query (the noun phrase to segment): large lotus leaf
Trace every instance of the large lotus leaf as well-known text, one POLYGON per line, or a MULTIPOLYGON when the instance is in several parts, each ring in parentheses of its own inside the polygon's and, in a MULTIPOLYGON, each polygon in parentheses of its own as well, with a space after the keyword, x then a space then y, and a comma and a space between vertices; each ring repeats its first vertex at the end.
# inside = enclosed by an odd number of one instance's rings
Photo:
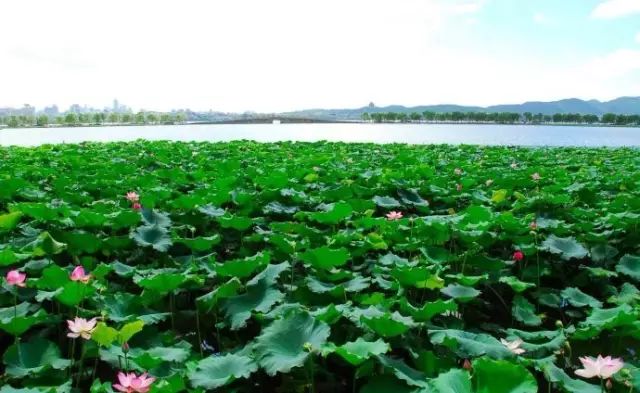
POLYGON ((167 214, 158 212, 152 209, 142 209, 141 214, 143 220, 146 226, 156 226, 164 228, 171 226, 171 220, 167 214))
POLYGON ((219 300, 231 297, 236 295, 238 291, 242 286, 242 283, 236 278, 231 278, 230 280, 216 287, 210 292, 195 299, 201 304, 206 307, 206 309, 210 310, 217 304, 219 300))
POLYGON ((373 356, 384 354, 390 350, 390 346, 379 338, 377 341, 367 341, 360 337, 356 341, 348 342, 334 349, 336 353, 352 365, 357 366, 361 364, 373 356))
POLYGON ((534 377, 524 366, 503 360, 494 360, 486 358, 478 358, 473 363, 473 367, 474 373, 473 377, 476 388, 476 393, 538 393, 538 388, 537 383, 534 377))
POLYGON ((426 322, 435 316, 441 314, 448 312, 453 312, 458 310, 458 304, 453 299, 447 300, 438 300, 434 302, 425 302, 423 306, 419 308, 417 308, 408 303, 407 299, 402 299, 400 304, 403 312, 408 313, 412 316, 413 319, 419 322, 426 322))
POLYGON ((142 330, 144 326, 144 322, 141 320, 135 320, 137 321, 130 322, 124 325, 123 327, 119 329, 117 339, 120 345, 127 343, 134 335, 138 333, 142 330))
POLYGON ((161 273, 155 274, 137 281, 137 283, 141 288, 152 290, 159 293, 164 294, 170 293, 180 287, 188 278, 184 274, 163 272, 161 273))
POLYGON ((95 288, 87 284, 77 281, 70 281, 65 284, 60 292, 55 295, 56 300, 63 304, 71 307, 79 305, 84 299, 91 298, 95 292, 95 288))
POLYGON ((117 338, 118 336, 118 330, 108 326, 104 322, 99 322, 96 327, 92 333, 91 338, 94 341, 99 345, 105 347, 110 347, 117 338))
POLYGON ((255 276, 250 280, 247 283, 248 286, 255 285, 262 281, 269 285, 273 285, 276 284, 278 277, 285 271, 292 266, 287 262, 283 262, 279 264, 270 264, 261 272, 255 276))
POLYGON ((608 302, 619 305, 630 303, 631 304, 640 301, 640 290, 630 283, 624 283, 617 294, 612 296, 607 299, 608 302))
POLYGON ((330 334, 330 327, 325 323, 317 320, 307 313, 297 312, 275 321, 263 330, 256 342, 256 350, 258 354, 259 363, 269 375, 274 375, 279 372, 284 373, 288 372, 293 368, 303 365, 311 351, 320 349, 326 341, 330 334))
POLYGON ((618 250, 610 245, 606 244, 602 244, 594 246, 590 250, 591 258, 596 262, 604 262, 610 260, 618 255, 618 250))
POLYGON ((577 288, 569 287, 571 288, 566 288, 561 292, 561 296, 569 302, 572 306, 577 307, 584 307, 588 306, 594 308, 602 308, 602 303, 595 298, 583 292, 577 288))
POLYGON ((397 378, 403 380, 409 385, 424 388, 428 388, 428 383, 425 374, 408 366, 406 363, 401 360, 396 359, 383 355, 379 355, 378 359, 383 366, 391 370, 397 378))
POLYGON ((579 328, 574 335, 573 338, 578 339, 589 339, 594 337, 604 330, 608 330, 632 324, 637 321, 638 315, 638 311, 635 310, 627 304, 622 305, 614 308, 606 309, 594 308, 586 320, 578 325, 579 328))
POLYGON ((271 286, 263 280, 256 284, 247 287, 247 292, 240 295, 234 296, 229 298, 224 301, 223 306, 226 318, 231 321, 231 329, 236 330, 245 326, 247 321, 251 316, 253 311, 264 313, 268 312, 273 306, 284 299, 284 294, 277 289, 271 286))
POLYGON ((403 286, 413 286, 418 288, 435 289, 441 289, 444 285, 444 280, 431 272, 429 269, 419 266, 414 267, 406 266, 399 266, 390 271, 391 275, 403 286))
POLYGON ((12 250, 7 248, 0 250, 0 267, 9 266, 28 258, 30 256, 27 254, 17 254, 12 250))
POLYGON ((189 372, 188 377, 194 387, 198 387, 208 389, 216 389, 229 383, 239 378, 249 378, 250 375, 257 370, 257 365, 250 357, 234 354, 227 354, 220 356, 212 356, 198 362, 195 369, 189 372))
POLYGON ((27 342, 19 342, 15 343, 8 348, 4 354, 3 359, 6 369, 5 371, 7 375, 16 378, 28 376, 34 376, 43 371, 50 368, 61 370, 69 366, 70 360, 60 358, 60 351, 57 345, 52 342, 45 339, 36 337, 27 342))
POLYGON ((583 245, 579 243, 573 238, 561 238, 551 234, 542 244, 541 249, 548 251, 554 254, 559 254, 563 260, 568 260, 575 258, 580 259, 586 257, 588 254, 588 250, 583 245))
POLYGON ((418 190, 414 189, 398 189, 398 195, 401 199, 401 201, 405 204, 422 207, 426 207, 430 205, 427 200, 425 200, 419 195, 418 190))
POLYGON ((300 255, 300 258, 305 262, 318 269, 324 269, 329 270, 344 265, 350 258, 349 252, 344 248, 331 249, 331 248, 324 246, 322 247, 308 250, 300 255))
POLYGON ((460 330, 447 329, 443 330, 429 330, 430 339, 433 344, 443 345, 453 350, 462 358, 473 358, 486 355, 492 358, 499 359, 510 358, 514 356, 512 352, 505 347, 502 343, 492 336, 481 333, 474 333, 460 330))
POLYGON ((446 287, 441 289, 442 293, 461 302, 467 302, 480 295, 482 293, 474 288, 455 284, 451 284, 446 287))
POLYGON ((249 217, 241 216, 236 216, 227 215, 216 218, 222 228, 231 228, 241 232, 249 229, 253 225, 253 221, 249 217))
POLYGON ((242 259, 230 260, 217 265, 215 268, 217 274, 222 277, 231 277, 244 278, 249 276, 257 269, 269 264, 270 260, 270 253, 258 253, 256 255, 242 259))
POLYGON ((142 299, 138 296, 132 294, 119 292, 120 293, 106 294, 103 300, 103 305, 106 316, 109 320, 119 323, 139 319, 143 321, 147 325, 155 324, 164 320, 170 316, 170 313, 162 312, 156 312, 150 309, 146 309, 142 304, 142 299))
POLYGON ((311 219, 320 223, 328 225, 335 225, 347 218, 351 216, 353 209, 348 203, 344 202, 341 202, 330 205, 328 205, 326 211, 318 212, 310 214, 311 219))
POLYGON ((528 289, 537 286, 532 283, 524 282, 513 276, 502 276, 499 278, 499 282, 506 284, 510 286, 514 292, 518 293, 522 293, 528 289))
POLYGON ((376 196, 373 199, 373 201, 376 205, 386 209, 398 208, 402 206, 400 202, 394 198, 390 197, 376 196))
POLYGON ((42 323, 50 317, 45 310, 41 309, 36 305, 32 305, 26 302, 13 306, 0 309, 0 328, 10 334, 15 336, 19 336, 36 324, 42 323), (34 313, 29 315, 29 312, 34 312, 34 313))
POLYGON ((53 255, 62 253, 66 248, 67 244, 56 241, 48 232, 42 232, 32 241, 26 245, 20 251, 26 253, 30 253, 34 257, 42 257, 48 255, 53 255))
POLYGON ((403 316, 397 312, 389 313, 391 312, 386 312, 375 315, 368 316, 364 314, 361 318, 361 322, 378 334, 383 337, 394 337, 402 334, 406 332, 415 325, 415 324, 412 318, 403 316))
POLYGON ((469 374, 467 371, 459 369, 453 369, 445 373, 441 373, 438 377, 431 380, 430 384, 436 393, 473 393, 471 383, 471 379, 469 374))
POLYGON ((153 225, 151 226, 144 226, 138 227, 135 231, 131 233, 131 238, 136 241, 137 244, 144 247, 151 247, 156 250, 162 252, 167 252, 172 244, 172 241, 167 229, 157 225, 153 225))
POLYGON ((542 324, 542 320, 539 316, 535 314, 535 306, 522 296, 518 295, 519 296, 514 297, 512 307, 512 314, 515 319, 523 323, 528 326, 538 326, 542 324))
POLYGON ((624 255, 620 260, 616 268, 617 271, 630 277, 640 282, 640 257, 636 256, 628 255, 624 255))
POLYGON ((221 235, 215 235, 207 237, 185 238, 177 240, 177 242, 182 243, 195 252, 203 252, 211 250, 214 246, 220 243, 221 239, 221 235))
POLYGON ((207 205, 199 208, 198 210, 202 213, 210 217, 216 218, 224 216, 226 212, 225 210, 211 205, 207 205))
POLYGON ((0 230, 11 230, 15 228, 18 224, 23 214, 19 212, 14 212, 2 215, 0 215, 0 230))
POLYGON ((548 381, 555 383, 566 393, 601 393, 601 387, 596 385, 590 384, 580 379, 573 379, 562 370, 550 361, 548 362, 543 362, 542 369, 548 381))

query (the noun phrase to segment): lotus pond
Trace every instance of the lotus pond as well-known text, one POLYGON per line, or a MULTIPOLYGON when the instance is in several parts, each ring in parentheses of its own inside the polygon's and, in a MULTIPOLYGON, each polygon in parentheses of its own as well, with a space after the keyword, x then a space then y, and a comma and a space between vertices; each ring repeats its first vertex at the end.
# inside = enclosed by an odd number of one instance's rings
POLYGON ((132 143, 49 145, 36 148, 0 147, 0 266, 4 278, 0 292, 0 321, 3 369, 0 392, 262 392, 434 392, 438 393, 631 392, 640 390, 640 232, 640 151, 633 149, 531 149, 506 147, 385 145, 326 143, 181 143, 140 141, 132 143))

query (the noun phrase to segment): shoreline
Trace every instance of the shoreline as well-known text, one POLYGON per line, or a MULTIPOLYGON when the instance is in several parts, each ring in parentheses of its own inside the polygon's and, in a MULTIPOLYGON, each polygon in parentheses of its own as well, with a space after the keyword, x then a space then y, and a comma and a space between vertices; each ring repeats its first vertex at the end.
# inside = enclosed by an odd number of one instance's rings
POLYGON ((0 131, 7 130, 32 129, 84 128, 135 127, 189 126, 192 125, 240 125, 259 124, 270 125, 293 124, 359 124, 382 125, 450 125, 450 126, 461 125, 494 126, 532 126, 565 127, 630 128, 640 128, 640 125, 622 125, 599 123, 590 124, 578 123, 502 123, 480 122, 449 122, 445 121, 435 122, 376 122, 353 120, 328 120, 306 119, 287 119, 281 118, 279 123, 273 123, 273 119, 237 120, 213 121, 200 121, 177 123, 155 124, 120 123, 98 124, 62 125, 51 125, 41 126, 35 125, 23 127, 8 127, 0 124, 0 131))

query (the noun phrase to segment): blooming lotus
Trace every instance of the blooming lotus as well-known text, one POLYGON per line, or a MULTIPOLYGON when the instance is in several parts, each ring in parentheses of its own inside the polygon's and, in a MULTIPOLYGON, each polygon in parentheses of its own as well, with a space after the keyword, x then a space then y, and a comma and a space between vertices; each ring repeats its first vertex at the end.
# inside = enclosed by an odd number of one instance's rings
POLYGON ((126 197, 126 199, 133 203, 139 202, 139 198, 140 198, 139 194, 135 192, 127 192, 126 197))
POLYGON ((387 214, 386 215, 386 216, 388 220, 397 220, 402 218, 403 216, 402 212, 393 211, 387 214))
POLYGON ((6 275, 6 280, 9 285, 14 285, 20 287, 25 287, 26 285, 25 281, 26 279, 26 274, 24 273, 20 273, 19 271, 15 270, 10 270, 6 275))
POLYGON ((536 221, 532 221, 529 226, 531 230, 536 230, 538 227, 538 225, 536 221))
POLYGON ((524 255, 522 251, 518 250, 513 253, 513 260, 518 262, 523 260, 524 259, 524 255))
POLYGON ((584 367, 575 371, 575 374, 585 378, 590 378, 597 377, 601 379, 606 379, 615 374, 623 368, 624 364, 621 358, 612 358, 611 356, 603 357, 599 354, 597 358, 589 357, 580 357, 579 359, 584 367))
POLYGON ((539 181, 541 178, 540 174, 536 172, 531 175, 532 180, 537 181, 539 181))
POLYGON ((73 281, 80 281, 84 283, 88 283, 91 277, 91 275, 90 274, 86 274, 84 269, 83 266, 77 266, 72 272, 69 278, 73 281))
POLYGON ((514 354, 519 355, 527 351, 519 347, 523 344, 523 340, 518 339, 514 341, 510 342, 504 339, 500 339, 501 343, 514 354))
POLYGON ((73 320, 67 320, 68 328, 70 332, 66 335, 71 338, 76 338, 81 337, 87 340, 91 339, 91 335, 96 326, 97 318, 93 318, 89 320, 82 318, 77 317, 73 320))
POLYGON ((138 202, 134 202, 136 203, 133 203, 132 207, 134 210, 138 210, 142 209, 142 205, 138 202))
POLYGON ((118 383, 114 384, 113 387, 120 392, 127 393, 147 393, 150 389, 151 384, 155 381, 155 377, 149 377, 146 372, 138 376, 134 372, 128 373, 119 372, 117 375, 118 383))

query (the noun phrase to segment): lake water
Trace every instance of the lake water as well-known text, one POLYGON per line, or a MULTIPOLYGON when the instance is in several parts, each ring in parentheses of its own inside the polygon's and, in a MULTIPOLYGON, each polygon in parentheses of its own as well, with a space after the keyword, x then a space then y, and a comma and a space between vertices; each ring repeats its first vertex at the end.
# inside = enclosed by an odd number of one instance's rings
POLYGON ((211 125, 141 126, 8 129, 0 130, 0 145, 34 146, 43 144, 76 143, 87 141, 107 142, 112 141, 130 141, 138 139, 185 141, 213 141, 253 140, 261 142, 290 141, 302 141, 307 142, 322 141, 427 144, 468 144, 491 145, 548 146, 573 146, 608 147, 631 146, 640 147, 640 128, 587 127, 573 126, 476 125, 427 124, 223 124, 211 125))

